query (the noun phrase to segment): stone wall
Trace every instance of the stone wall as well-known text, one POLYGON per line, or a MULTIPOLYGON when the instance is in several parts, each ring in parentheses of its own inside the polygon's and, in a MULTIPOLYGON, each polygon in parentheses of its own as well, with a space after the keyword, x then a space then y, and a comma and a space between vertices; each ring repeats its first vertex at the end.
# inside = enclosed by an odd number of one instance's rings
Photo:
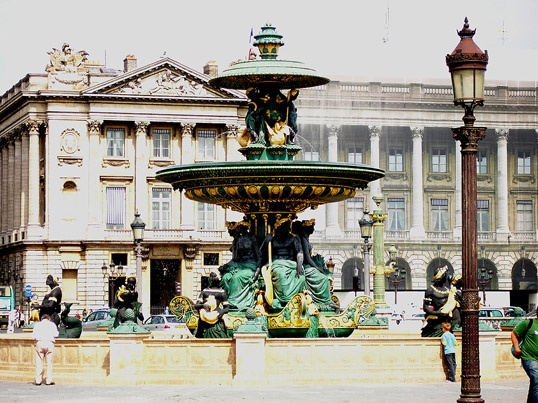
MULTIPOLYGON (((236 339, 218 340, 174 339, 161 335, 110 336, 104 333, 86 333, 78 340, 57 340, 54 361, 54 378, 57 383, 154 384, 160 383, 241 385, 246 384, 285 384, 425 382, 442 382, 446 377, 440 340, 436 338, 421 338, 414 335, 368 330, 358 330, 348 339, 265 339, 256 335, 241 335, 236 339)), ((510 332, 496 332, 480 334, 481 380, 486 381, 509 379, 527 379, 519 361, 510 356, 510 332)), ((0 379, 27 382, 33 381, 35 368, 34 344, 29 334, 0 335, 0 379)), ((457 351, 457 378, 461 373, 461 338, 458 337, 460 344, 457 351)))

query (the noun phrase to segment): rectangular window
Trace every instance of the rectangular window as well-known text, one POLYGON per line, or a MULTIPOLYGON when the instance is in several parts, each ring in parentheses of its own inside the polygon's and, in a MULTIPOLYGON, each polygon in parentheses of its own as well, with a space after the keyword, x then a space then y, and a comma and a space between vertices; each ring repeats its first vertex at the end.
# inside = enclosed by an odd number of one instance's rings
POLYGON ((153 145, 153 158, 170 158, 170 129, 152 129, 153 145))
POLYGON ((444 148, 433 148, 432 151, 432 172, 437 173, 443 173, 447 172, 447 166, 446 149, 444 148))
POLYGON ((489 232, 490 228, 489 223, 489 200, 477 200, 477 228, 478 232, 489 232))
POLYGON ((431 210, 432 218, 431 222, 432 226, 432 231, 448 231, 448 199, 431 199, 431 210))
POLYGON ((362 147, 354 146, 350 146, 352 147, 348 147, 348 162, 358 164, 362 164, 363 161, 362 156, 362 147))
POLYGON ((487 166, 487 152, 484 150, 478 150, 477 155, 477 174, 486 174, 488 173, 487 166))
POLYGON ((197 132, 197 159, 201 161, 210 161, 215 159, 215 150, 216 134, 217 134, 216 130, 200 129, 197 132))
POLYGON ((62 269, 62 299, 65 301, 75 301, 78 299, 77 290, 78 286, 77 285, 77 280, 78 270, 72 269, 62 269))
POLYGON ((363 216, 364 208, 364 197, 355 197, 347 200, 346 203, 346 228, 349 230, 360 229, 358 222, 363 216))
POLYGON ((203 230, 214 230, 216 227, 216 212, 215 205, 206 203, 197 203, 197 223, 198 229, 203 230))
POLYGON ((403 198, 388 198, 387 202, 388 218, 388 225, 387 230, 392 231, 397 231, 405 229, 405 206, 403 198))
POLYGON ((517 170, 518 174, 523 175, 527 175, 531 174, 531 155, 530 151, 518 151, 518 165, 517 170))
POLYGON ((389 150, 389 171, 398 172, 402 172, 403 170, 403 151, 402 147, 390 147, 389 150))
POLYGON ((125 187, 106 187, 106 205, 107 209, 106 222, 106 229, 123 229, 125 221, 125 204, 126 200, 125 197, 126 191, 125 187))
POLYGON ((517 219, 516 228, 517 232, 533 232, 533 219, 532 200, 517 200, 516 205, 517 203, 517 219))
POLYGON ((303 151, 304 159, 306 161, 319 161, 319 153, 316 151, 303 151))
POLYGON ((107 156, 112 157, 124 157, 124 150, 125 128, 106 128, 107 144, 107 156))
POLYGON ((152 188, 152 229, 170 229, 171 225, 171 190, 168 188, 152 188))

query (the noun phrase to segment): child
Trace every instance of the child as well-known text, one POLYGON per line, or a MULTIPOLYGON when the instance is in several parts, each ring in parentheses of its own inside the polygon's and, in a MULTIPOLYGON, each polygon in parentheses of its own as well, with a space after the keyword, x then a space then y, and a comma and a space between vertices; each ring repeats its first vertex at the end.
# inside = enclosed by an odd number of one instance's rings
POLYGON ((444 347, 444 355, 447 363, 448 369, 448 378, 445 382, 456 382, 455 376, 456 368, 456 363, 455 354, 456 350, 455 348, 458 344, 456 339, 454 335, 450 331, 451 327, 451 323, 443 323, 442 327, 443 331, 441 342, 444 347))

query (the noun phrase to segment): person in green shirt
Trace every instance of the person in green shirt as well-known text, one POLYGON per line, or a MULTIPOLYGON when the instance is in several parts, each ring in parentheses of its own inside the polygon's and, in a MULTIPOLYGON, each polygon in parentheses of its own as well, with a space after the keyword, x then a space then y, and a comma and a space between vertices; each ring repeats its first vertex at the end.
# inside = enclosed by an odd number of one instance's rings
POLYGON ((530 380, 529 391, 527 401, 527 403, 538 403, 538 321, 533 319, 529 319, 533 322, 530 328, 528 328, 529 320, 523 321, 515 327, 511 335, 512 342, 514 347, 514 354, 522 359, 522 365, 530 380), (519 346, 519 342, 518 338, 522 336, 525 333, 524 341, 521 348, 519 346))

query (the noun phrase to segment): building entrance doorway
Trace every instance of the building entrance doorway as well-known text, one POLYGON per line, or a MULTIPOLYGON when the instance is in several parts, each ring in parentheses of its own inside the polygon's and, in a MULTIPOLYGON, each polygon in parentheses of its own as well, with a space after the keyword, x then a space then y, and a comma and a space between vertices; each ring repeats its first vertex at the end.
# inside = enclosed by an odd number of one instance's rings
POLYGON ((176 294, 176 283, 180 282, 180 259, 150 259, 151 280, 150 303, 150 314, 162 314, 172 299, 176 294))

